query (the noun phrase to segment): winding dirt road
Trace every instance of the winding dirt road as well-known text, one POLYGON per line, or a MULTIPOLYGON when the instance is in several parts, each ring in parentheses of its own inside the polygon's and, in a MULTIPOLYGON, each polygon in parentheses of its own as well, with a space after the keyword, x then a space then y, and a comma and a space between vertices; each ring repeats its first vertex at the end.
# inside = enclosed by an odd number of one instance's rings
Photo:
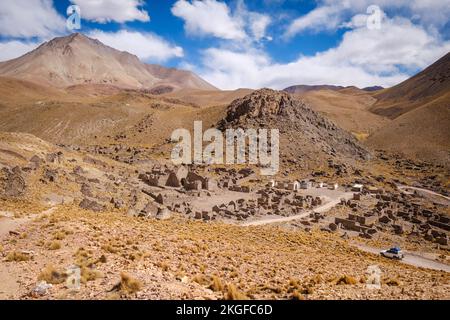
POLYGON ((341 194, 335 198, 321 206, 318 207, 312 210, 307 211, 297 215, 286 217, 269 217, 254 221, 251 221, 240 224, 242 226, 257 226, 276 223, 287 222, 295 220, 301 219, 308 216, 313 212, 322 213, 326 212, 330 210, 340 203, 341 199, 344 198, 347 200, 352 199, 353 193, 349 192, 341 194))
POLYGON ((397 188, 402 191, 413 190, 431 195, 440 197, 446 200, 450 201, 450 197, 448 197, 444 195, 438 193, 427 189, 415 187, 403 185, 398 185, 397 188))

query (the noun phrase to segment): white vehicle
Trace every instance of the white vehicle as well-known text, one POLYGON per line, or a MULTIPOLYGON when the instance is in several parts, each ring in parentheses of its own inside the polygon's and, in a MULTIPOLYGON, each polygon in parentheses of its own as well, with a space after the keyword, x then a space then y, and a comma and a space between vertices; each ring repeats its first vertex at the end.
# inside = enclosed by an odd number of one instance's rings
POLYGON ((404 255, 400 248, 390 248, 392 249, 380 251, 380 254, 385 257, 392 259, 396 259, 401 260, 404 258, 404 255))

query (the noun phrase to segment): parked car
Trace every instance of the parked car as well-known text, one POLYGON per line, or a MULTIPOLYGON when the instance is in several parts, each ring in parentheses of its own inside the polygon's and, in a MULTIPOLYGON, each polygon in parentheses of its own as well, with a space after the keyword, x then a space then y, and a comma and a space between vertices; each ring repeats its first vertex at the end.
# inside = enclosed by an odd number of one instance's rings
POLYGON ((401 260, 404 258, 404 255, 401 249, 397 247, 395 247, 388 250, 384 250, 380 252, 381 255, 388 258, 392 259, 396 259, 401 260))

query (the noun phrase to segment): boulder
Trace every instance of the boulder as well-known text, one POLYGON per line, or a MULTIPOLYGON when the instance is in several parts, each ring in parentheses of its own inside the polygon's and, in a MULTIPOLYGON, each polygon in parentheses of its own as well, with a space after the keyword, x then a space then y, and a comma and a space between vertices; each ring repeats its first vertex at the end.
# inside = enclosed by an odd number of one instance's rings
POLYGON ((91 200, 85 197, 79 205, 82 209, 89 210, 96 212, 99 212, 104 210, 105 209, 103 205, 100 204, 94 200, 91 200))
POLYGON ((2 170, 5 174, 4 189, 4 194, 8 197, 18 197, 23 196, 27 188, 26 181, 19 167, 16 167, 11 171, 5 168, 2 170))
POLYGON ((156 215, 156 219, 161 220, 165 220, 171 218, 172 215, 170 211, 166 208, 159 208, 158 213, 156 215))

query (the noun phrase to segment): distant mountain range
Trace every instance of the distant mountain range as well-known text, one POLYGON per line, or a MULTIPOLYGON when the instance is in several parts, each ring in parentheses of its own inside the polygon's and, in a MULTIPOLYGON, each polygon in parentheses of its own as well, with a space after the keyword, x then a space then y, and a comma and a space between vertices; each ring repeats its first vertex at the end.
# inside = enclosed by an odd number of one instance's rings
POLYGON ((192 72, 143 63, 135 55, 117 50, 105 45, 99 41, 78 33, 69 36, 57 38, 43 44, 36 49, 16 59, 0 63, 0 76, 8 77, 35 82, 41 84, 60 88, 83 84, 107 84, 123 88, 140 89, 152 89, 156 88, 156 92, 161 91, 165 92, 182 89, 218 90, 216 88, 192 72))
POLYGON ((344 87, 345 86, 325 85, 295 85, 284 89, 283 92, 284 91, 291 94, 297 94, 304 93, 312 91, 325 90, 338 91, 344 89, 357 89, 370 92, 384 89, 383 87, 379 86, 373 86, 360 89, 354 86, 350 86, 344 87))

